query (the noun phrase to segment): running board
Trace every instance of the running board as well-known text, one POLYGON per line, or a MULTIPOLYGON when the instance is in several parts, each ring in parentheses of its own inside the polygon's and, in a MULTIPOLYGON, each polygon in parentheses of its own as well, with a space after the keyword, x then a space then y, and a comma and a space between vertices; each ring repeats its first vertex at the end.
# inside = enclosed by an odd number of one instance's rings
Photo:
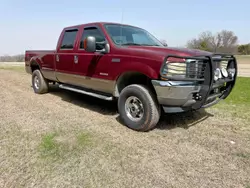
POLYGON ((109 101, 112 101, 113 99, 113 97, 111 96, 107 96, 91 92, 82 90, 83 89, 74 88, 74 87, 62 84, 60 84, 59 87, 60 88, 67 90, 73 91, 76 92, 83 94, 84 94, 98 98, 109 101))

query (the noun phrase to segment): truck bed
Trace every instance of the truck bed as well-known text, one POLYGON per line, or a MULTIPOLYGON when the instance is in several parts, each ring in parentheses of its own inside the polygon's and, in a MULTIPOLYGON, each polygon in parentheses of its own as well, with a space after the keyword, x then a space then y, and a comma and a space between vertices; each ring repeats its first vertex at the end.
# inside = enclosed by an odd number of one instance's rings
POLYGON ((31 62, 32 64, 31 58, 33 58, 40 66, 41 71, 43 69, 51 70, 51 71, 55 70, 55 64, 54 66, 55 60, 55 55, 56 51, 54 50, 33 50, 29 51, 26 51, 25 54, 25 63, 26 71, 31 73, 31 70, 29 70, 30 64, 31 62))
POLYGON ((29 62, 32 57, 37 56, 41 57, 49 55, 55 56, 54 55, 56 51, 54 50, 28 50, 26 51, 25 52, 25 62, 29 62))

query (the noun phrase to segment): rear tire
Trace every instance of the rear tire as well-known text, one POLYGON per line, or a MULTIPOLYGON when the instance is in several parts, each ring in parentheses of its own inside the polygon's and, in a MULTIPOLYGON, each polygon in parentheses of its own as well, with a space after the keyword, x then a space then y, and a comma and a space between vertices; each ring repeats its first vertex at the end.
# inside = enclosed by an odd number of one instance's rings
POLYGON ((40 71, 41 70, 35 70, 34 72, 33 70, 32 77, 32 86, 35 93, 39 94, 43 94, 48 92, 48 88, 49 88, 48 82, 43 76, 40 71))
POLYGON ((155 127, 160 119, 161 111, 160 107, 157 101, 155 96, 147 86, 134 84, 130 85, 123 89, 119 97, 118 102, 118 109, 122 123, 123 123, 128 127, 134 130, 139 131, 147 131, 155 127))

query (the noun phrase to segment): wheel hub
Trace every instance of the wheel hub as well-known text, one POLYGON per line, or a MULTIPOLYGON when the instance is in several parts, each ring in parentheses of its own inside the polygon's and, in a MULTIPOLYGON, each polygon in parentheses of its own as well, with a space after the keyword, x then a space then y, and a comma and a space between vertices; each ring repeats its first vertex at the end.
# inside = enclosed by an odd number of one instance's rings
POLYGON ((35 75, 34 80, 34 85, 36 89, 39 89, 40 83, 37 75, 36 77, 35 75))
POLYGON ((125 109, 126 113, 130 120, 131 119, 133 121, 138 121, 142 119, 144 112, 143 104, 142 103, 137 97, 133 96, 132 96, 128 98, 127 99, 125 103, 125 109))

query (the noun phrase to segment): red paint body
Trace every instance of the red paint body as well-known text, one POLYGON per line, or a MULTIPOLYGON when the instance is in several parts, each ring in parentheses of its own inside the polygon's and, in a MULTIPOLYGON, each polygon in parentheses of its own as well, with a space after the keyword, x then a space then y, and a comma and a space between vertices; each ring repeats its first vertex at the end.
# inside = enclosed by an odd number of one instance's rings
POLYGON ((161 66, 164 58, 168 55, 180 55, 184 56, 205 55, 209 55, 209 52, 177 48, 149 46, 127 46, 121 47, 114 44, 104 27, 104 23, 99 22, 97 23, 92 23, 75 26, 64 28, 58 40, 57 46, 55 51, 26 51, 25 60, 27 67, 33 60, 37 62, 42 70, 48 70, 57 71, 65 73, 74 74, 109 80, 116 80, 122 74, 129 71, 134 71, 145 74, 147 76, 152 79, 158 79, 161 66), (93 53, 89 53, 79 48, 81 37, 85 26, 97 26, 101 29, 110 46, 110 53, 102 55, 98 55, 93 53), (61 50, 60 47, 64 31, 71 28, 77 28, 78 31, 73 50, 61 50), (74 55, 78 55, 79 59, 78 65, 74 63, 74 55), (59 55, 60 59, 60 63, 56 62, 55 55, 59 55), (121 62, 112 62, 112 58, 118 58, 121 62), (100 58, 95 63, 91 62, 94 58, 100 58), (109 74, 107 75, 100 75, 101 71, 109 74))

